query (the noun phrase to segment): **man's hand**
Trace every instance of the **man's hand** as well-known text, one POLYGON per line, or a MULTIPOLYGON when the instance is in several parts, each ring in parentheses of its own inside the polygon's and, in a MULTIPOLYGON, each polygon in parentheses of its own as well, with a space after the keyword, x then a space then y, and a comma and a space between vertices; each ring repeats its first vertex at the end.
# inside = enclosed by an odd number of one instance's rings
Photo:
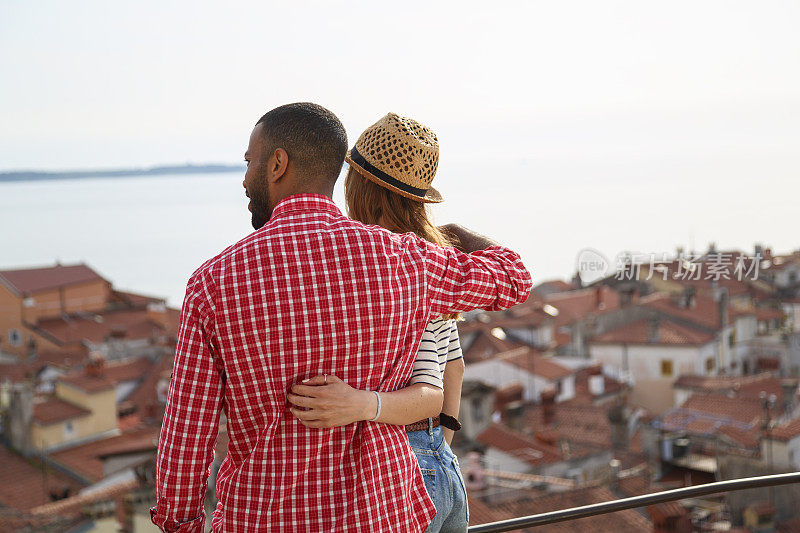
POLYGON ((295 417, 306 427, 319 428, 326 428, 343 426, 354 422, 372 419, 377 412, 377 398, 373 392, 356 389, 350 386, 334 375, 319 375, 292 386, 291 393, 287 394, 288 401, 294 406, 289 409, 295 417))
POLYGON ((454 247, 463 252, 468 253, 498 245, 496 242, 486 237, 457 224, 447 224, 438 228, 449 237, 453 243, 454 247))

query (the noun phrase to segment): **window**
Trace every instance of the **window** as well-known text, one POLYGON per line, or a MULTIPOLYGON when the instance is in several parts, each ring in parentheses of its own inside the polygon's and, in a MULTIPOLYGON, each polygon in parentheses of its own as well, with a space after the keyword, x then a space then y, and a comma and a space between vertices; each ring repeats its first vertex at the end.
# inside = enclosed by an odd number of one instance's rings
POLYGON ((715 361, 713 357, 711 357, 706 360, 706 365, 705 365, 707 373, 708 372, 713 372, 715 368, 715 361))
POLYGON ((22 342, 22 335, 20 331, 16 329, 10 329, 8 336, 9 342, 11 346, 20 346, 22 342))
POLYGON ((673 364, 672 360, 666 359, 661 359, 661 373, 662 377, 672 377, 673 373, 673 364))
POLYGON ((74 428, 71 421, 70 422, 69 420, 65 422, 64 427, 64 434, 65 438, 71 438, 74 434, 74 428))

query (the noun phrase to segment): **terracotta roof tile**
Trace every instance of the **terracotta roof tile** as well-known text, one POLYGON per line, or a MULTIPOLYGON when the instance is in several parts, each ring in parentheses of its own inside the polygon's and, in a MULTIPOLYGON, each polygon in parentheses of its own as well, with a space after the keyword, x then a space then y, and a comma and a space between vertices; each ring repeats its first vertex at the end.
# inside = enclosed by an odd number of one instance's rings
POLYGON ((556 318, 556 326, 572 324, 591 314, 603 313, 620 308, 619 293, 610 287, 599 285, 595 287, 567 292, 551 294, 545 297, 545 302, 555 307, 559 312, 556 318))
POLYGON ((91 411, 69 402, 56 397, 53 397, 42 402, 34 403, 33 410, 33 417, 40 425, 48 425, 79 417, 90 415, 91 411))
POLYGON ((679 408, 670 410, 661 418, 661 422, 667 431, 684 431, 704 436, 713 435, 723 435, 746 448, 757 448, 761 432, 761 425, 763 418, 763 408, 757 398, 745 398, 731 397, 721 394, 705 394, 701 393, 690 396, 679 408))
POLYGON ((540 404, 531 404, 526 407, 523 414, 526 427, 541 429, 550 428, 557 430, 560 441, 566 441, 576 445, 590 446, 596 448, 611 449, 611 430, 607 414, 609 407, 570 401, 555 404, 553 421, 549 424, 545 424, 544 410, 540 404))
POLYGON ((52 468, 47 469, 43 479, 41 464, 36 458, 25 458, 0 443, 0 470, 5 481, 13 480, 13 483, 4 482, 0 484, 0 505, 23 511, 51 501, 49 490, 60 491, 68 487, 70 494, 76 494, 84 485, 52 468))
MULTIPOLYGON (((694 298, 694 306, 682 307, 677 300, 676 296, 667 293, 659 292, 647 296, 640 299, 639 304, 645 307, 656 310, 668 315, 693 322, 701 326, 715 331, 719 330, 719 303, 709 296, 697 293, 694 298)), ((755 313, 729 305, 728 312, 728 325, 733 324, 736 317, 755 313)))
POLYGON ((144 379, 156 363, 146 357, 138 357, 138 358, 115 361, 109 361, 105 362, 102 371, 105 378, 116 384, 122 382, 144 379))
MULTIPOLYGON (((157 334, 164 334, 166 328, 151 318, 146 309, 123 309, 90 313, 75 313, 65 316, 44 319, 37 322, 36 328, 64 344, 86 341, 98 343, 106 341, 109 336, 119 333, 124 333, 124 339, 139 339, 150 338, 157 334)), ((168 334, 174 334, 171 323, 173 319, 169 315, 170 324, 168 334)))
POLYGON ((4 281, 18 293, 26 294, 73 284, 85 283, 90 281, 103 280, 103 278, 87 265, 81 264, 36 268, 9 270, 0 270, 0 280, 4 281))
POLYGON ((714 335, 704 331, 679 324, 667 318, 661 317, 658 322, 658 339, 653 342, 649 342, 649 332, 648 319, 643 319, 623 325, 591 338, 589 342, 595 344, 645 344, 668 345, 692 345, 697 346, 709 343, 714 340, 714 335))
POLYGON ((800 418, 797 418, 784 424, 773 427, 770 431, 771 438, 782 441, 788 441, 798 437, 800 437, 800 418))
POLYGON ((524 346, 520 343, 506 339, 500 339, 487 330, 482 329, 474 332, 474 336, 470 341, 469 346, 462 352, 466 363, 471 363, 489 359, 498 354, 524 346))
POLYGON ((779 405, 783 400, 783 388, 781 384, 781 379, 768 372, 744 376, 704 376, 692 374, 686 374, 680 375, 673 385, 674 388, 686 389, 698 392, 717 393, 726 393, 741 398, 757 399, 762 390, 768 394, 775 394, 779 405))
POLYGON ((52 452, 51 457, 67 468, 73 471, 78 475, 93 481, 98 481, 103 478, 103 464, 101 456, 106 453, 128 449, 144 447, 153 444, 157 445, 160 430, 160 426, 149 426, 118 435, 52 452))
MULTIPOLYGON (((604 487, 587 487, 563 491, 545 493, 519 490, 520 499, 500 505, 489 502, 484 502, 469 493, 470 517, 470 525, 475 525, 489 521, 496 521, 593 504, 618 499, 610 490, 604 487), (477 513, 473 516, 472 509, 478 509, 477 513)), ((652 525, 646 518, 634 510, 626 510, 599 516, 590 517, 520 530, 533 533, 573 533, 577 531, 590 531, 594 533, 638 533, 652 530, 652 525)))
POLYGON ((114 388, 114 383, 110 381, 106 378, 101 376, 98 377, 86 375, 83 370, 78 370, 69 374, 59 377, 58 381, 68 384, 90 393, 98 392, 114 388))
POLYGON ((504 353, 498 354, 495 359, 504 361, 530 373, 548 380, 558 380, 575 373, 574 369, 559 364, 555 358, 543 356, 541 352, 529 347, 521 347, 504 353))
POLYGON ((539 466, 550 463, 560 461, 564 458, 559 450, 551 446, 546 445, 524 435, 518 433, 500 424, 495 423, 490 425, 476 437, 477 442, 515 456, 533 466, 539 466))

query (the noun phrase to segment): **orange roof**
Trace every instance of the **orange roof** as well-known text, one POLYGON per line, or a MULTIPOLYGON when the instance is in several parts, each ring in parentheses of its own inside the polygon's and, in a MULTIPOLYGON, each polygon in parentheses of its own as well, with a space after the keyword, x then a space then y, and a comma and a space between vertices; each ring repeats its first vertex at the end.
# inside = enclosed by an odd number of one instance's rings
POLYGON ((98 392, 108 390, 114 388, 114 383, 104 377, 100 376, 99 377, 86 375, 84 370, 79 370, 69 374, 59 377, 57 381, 68 384, 90 393, 98 392))
POLYGON ((560 451, 552 446, 546 445, 512 430, 501 424, 492 423, 475 438, 477 442, 515 456, 519 459, 533 466, 539 466, 550 463, 561 461, 563 457, 560 451))
POLYGON ((779 320, 784 319, 786 315, 782 310, 763 307, 756 307, 754 310, 756 315, 759 322, 763 321, 772 320, 779 320))
POLYGON ((773 427, 770 432, 770 435, 772 439, 783 441, 788 441, 800 436, 800 418, 797 418, 782 425, 773 427))
POLYGON ((43 402, 33 404, 33 417, 40 425, 47 425, 78 417, 90 415, 91 411, 69 402, 56 397, 53 397, 43 402))
POLYGON ((662 316, 658 322, 658 339, 654 342, 649 342, 649 327, 647 318, 623 325, 591 338, 589 342, 593 344, 647 344, 670 345, 693 345, 697 346, 706 344, 714 340, 714 336, 708 332, 685 326, 662 316))
POLYGON ((546 294, 556 292, 564 292, 576 289, 576 287, 572 284, 560 279, 556 279, 554 280, 548 280, 540 283, 533 288, 533 291, 542 294, 546 294))
POLYGON ((748 449, 758 448, 759 438, 761 434, 761 424, 763 417, 763 409, 758 399, 729 397, 722 394, 693 394, 678 408, 667 412, 661 419, 664 429, 671 431, 683 431, 704 436, 713 435, 722 435, 748 449))
POLYGON ((74 313, 70 315, 44 319, 37 322, 36 327, 60 342, 65 343, 87 341, 98 343, 106 341, 108 336, 117 331, 124 331, 126 339, 134 339, 151 338, 155 332, 163 333, 165 328, 150 318, 146 309, 125 309, 92 313, 74 313))
POLYGON ((50 490, 61 491, 65 488, 69 488, 70 494, 76 494, 84 485, 53 468, 49 468, 45 471, 44 478, 40 463, 36 457, 25 458, 0 443, 0 465, 2 465, 3 479, 7 482, 0 483, 0 506, 5 506, 18 510, 26 510, 51 501, 49 493, 50 490))
POLYGON ((159 425, 140 428, 115 436, 79 445, 56 451, 50 454, 55 460, 78 475, 94 482, 103 478, 103 463, 101 457, 104 454, 122 450, 139 449, 158 443, 160 429, 159 425))
POLYGON ((466 362, 471 363, 489 359, 499 353, 502 353, 523 346, 521 343, 506 339, 501 339, 495 336, 489 331, 485 329, 480 329, 474 333, 475 337, 472 340, 467 349, 463 350, 463 355, 466 362))
POLYGON ((111 382, 116 384, 121 382, 141 379, 145 377, 155 363, 146 357, 140 357, 133 359, 129 359, 117 361, 109 361, 105 362, 102 370, 103 376, 111 382))
POLYGON ((576 290, 567 292, 550 294, 545 297, 545 302, 555 307, 559 312, 556 318, 556 325, 562 325, 571 324, 591 314, 603 313, 620 308, 619 293, 610 287, 598 285, 586 289, 576 290))
MULTIPOLYGON (((587 505, 618 499, 607 487, 594 486, 554 492, 544 492, 527 489, 516 489, 517 499, 503 503, 485 502, 472 494, 468 494, 470 510, 470 525, 474 525, 587 505)), ((590 531, 594 533, 610 533, 652 531, 652 525, 646 518, 633 509, 535 527, 536 533, 573 533, 577 531, 590 531)))
POLYGON ((504 353, 498 354, 495 358, 509 363, 532 374, 543 378, 547 380, 558 380, 575 373, 575 370, 557 363, 555 358, 541 355, 541 352, 529 347, 520 347, 504 353))
POLYGON ((73 284, 77 284, 104 279, 87 265, 81 263, 73 265, 58 265, 49 267, 9 270, 0 270, 0 281, 2 281, 18 294, 23 295, 73 284))
POLYGON ((775 394, 779 405, 783 399, 783 389, 781 385, 781 379, 768 372, 744 376, 705 376, 690 374, 680 375, 672 387, 692 390, 700 392, 716 392, 721 393, 730 392, 741 398, 757 398, 762 390, 768 394, 775 394))
MULTIPOLYGON (((590 402, 595 399, 589 390, 589 385, 590 371, 589 367, 584 367, 577 371, 575 379, 575 395, 574 402, 590 402)), ((626 387, 623 383, 609 376, 602 374, 604 381, 603 393, 602 396, 608 396, 622 391, 626 387)))
POLYGON ((164 298, 149 296, 125 291, 113 290, 112 293, 112 297, 131 307, 146 307, 147 304, 152 303, 161 303, 166 302, 164 298))
POLYGON ((541 429, 553 428, 558 431, 559 439, 574 444, 606 449, 611 449, 611 431, 607 413, 610 406, 599 406, 583 402, 577 402, 573 400, 555 404, 553 422, 549 425, 545 423, 544 412, 541 404, 535 404, 527 405, 523 415, 526 427, 541 429))
MULTIPOLYGON (((677 296, 666 293, 658 292, 640 299, 640 305, 653 309, 674 317, 691 321, 699 325, 715 331, 719 330, 719 303, 710 297, 697 293, 694 298, 694 305, 689 307, 683 307, 679 304, 677 296)), ((728 325, 733 324, 735 317, 754 313, 748 310, 739 309, 733 306, 728 306, 728 325)))

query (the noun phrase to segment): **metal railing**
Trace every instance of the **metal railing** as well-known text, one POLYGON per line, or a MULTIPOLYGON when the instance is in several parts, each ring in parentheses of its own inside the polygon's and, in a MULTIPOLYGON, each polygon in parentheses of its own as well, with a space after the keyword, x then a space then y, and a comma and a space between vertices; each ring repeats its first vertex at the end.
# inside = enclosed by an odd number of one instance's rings
POLYGON ((578 507, 555 511, 473 526, 468 529, 469 533, 489 533, 510 531, 603 514, 661 503, 712 494, 757 488, 800 483, 800 472, 788 473, 746 478, 717 482, 701 485, 676 489, 616 500, 578 507))

